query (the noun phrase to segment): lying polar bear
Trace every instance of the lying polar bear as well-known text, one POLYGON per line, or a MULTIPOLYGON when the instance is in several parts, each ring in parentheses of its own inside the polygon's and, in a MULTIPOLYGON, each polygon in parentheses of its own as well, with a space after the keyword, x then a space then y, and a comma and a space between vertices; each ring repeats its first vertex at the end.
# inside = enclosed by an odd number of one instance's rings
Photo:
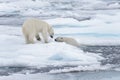
POLYGON ((71 45, 78 47, 82 46, 79 44, 81 43, 78 43, 75 39, 68 37, 58 37, 54 40, 57 42, 64 42, 71 45))
POLYGON ((47 23, 41 20, 32 18, 27 20, 23 23, 22 30, 27 44, 32 43, 34 43, 34 39, 36 36, 36 39, 40 41, 41 39, 39 35, 40 32, 43 38, 45 43, 48 43, 48 37, 51 36, 49 37, 53 38, 54 32, 53 28, 47 23))

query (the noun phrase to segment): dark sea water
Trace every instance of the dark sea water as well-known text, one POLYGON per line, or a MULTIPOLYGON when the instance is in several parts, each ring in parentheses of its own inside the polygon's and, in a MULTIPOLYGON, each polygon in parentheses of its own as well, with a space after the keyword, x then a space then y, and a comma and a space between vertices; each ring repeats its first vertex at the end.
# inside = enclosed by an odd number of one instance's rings
POLYGON ((69 80, 119 80, 120 78, 119 73, 120 75, 120 72, 114 71, 97 71, 91 72, 87 71, 89 72, 83 72, 71 73, 57 74, 50 75, 54 78, 52 79, 59 80, 64 80, 62 79, 69 80))
POLYGON ((107 46, 103 45, 105 46, 101 46, 97 45, 99 46, 95 45, 97 46, 88 46, 82 49, 86 52, 88 52, 97 53, 95 54, 101 53, 102 55, 105 59, 106 60, 101 61, 101 64, 104 65, 109 64, 120 65, 120 46, 116 45, 118 46, 112 45, 114 46, 105 45, 107 46))
MULTIPOLYGON (((82 74, 88 73, 87 74, 87 75, 91 73, 97 76, 95 73, 96 73, 96 72, 97 71, 97 73, 98 74, 100 75, 102 73, 111 74, 113 74, 108 72, 113 72, 117 74, 118 73, 120 73, 119 71, 117 72, 113 71, 117 68, 120 68, 120 46, 116 45, 118 46, 113 45, 111 46, 108 45, 104 46, 96 45, 94 46, 86 46, 83 48, 81 49, 85 52, 90 52, 98 54, 102 54, 100 55, 102 56, 106 59, 99 61, 101 62, 101 66, 109 65, 107 64, 114 66, 112 67, 108 70, 105 70, 101 72, 101 70, 97 70, 95 71, 95 72, 93 71, 89 72, 91 71, 85 72, 87 71, 83 72, 85 71, 80 71, 80 74, 79 71, 72 71, 71 75, 73 74, 75 78, 76 75, 74 74, 77 74, 79 78, 81 75, 82 74), (78 75, 79 73, 80 75, 78 75), (75 73, 76 72, 78 73, 75 73)), ((63 69, 67 67, 68 68, 77 67, 77 65, 75 66, 70 65, 60 66, 54 66, 50 65, 50 66, 38 68, 34 67, 26 66, 8 66, 0 67, 0 76, 6 76, 17 73, 25 74, 27 73, 31 74, 42 73, 47 73, 52 70, 57 69, 63 69)), ((61 77, 62 75, 62 73, 60 73, 61 77)), ((59 76, 59 74, 57 74, 58 78, 59 76)), ((92 79, 93 78, 89 79, 92 80, 92 79)), ((87 80, 86 78, 85 80, 87 80)))

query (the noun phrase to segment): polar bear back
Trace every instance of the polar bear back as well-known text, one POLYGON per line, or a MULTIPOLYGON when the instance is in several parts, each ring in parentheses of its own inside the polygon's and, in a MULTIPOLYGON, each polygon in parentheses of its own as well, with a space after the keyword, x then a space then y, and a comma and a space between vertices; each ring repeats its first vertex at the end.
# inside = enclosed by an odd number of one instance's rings
POLYGON ((75 39, 71 38, 65 38, 64 36, 64 43, 65 41, 68 45, 69 44, 76 46, 79 46, 79 44, 75 39))
POLYGON ((37 32, 41 32, 43 30, 43 28, 46 29, 44 28, 48 29, 49 25, 49 24, 41 20, 32 18, 33 19, 29 19, 25 21, 23 25, 23 29, 27 30, 29 31, 26 31, 28 32, 32 32, 30 31, 31 30, 37 32), (31 29, 29 30, 28 30, 28 27, 31 29), (41 30, 41 31, 40 31, 40 30, 41 30))
POLYGON ((30 44, 28 43, 34 43, 34 38, 38 39, 36 40, 42 40, 40 38, 42 37, 44 42, 47 43, 48 43, 48 39, 49 37, 53 38, 54 32, 54 31, 51 25, 48 24, 48 23, 38 19, 37 19, 32 18, 27 20, 23 23, 22 30, 23 34, 25 38, 26 42, 26 43, 30 44), (38 34, 41 33, 41 35, 38 34))

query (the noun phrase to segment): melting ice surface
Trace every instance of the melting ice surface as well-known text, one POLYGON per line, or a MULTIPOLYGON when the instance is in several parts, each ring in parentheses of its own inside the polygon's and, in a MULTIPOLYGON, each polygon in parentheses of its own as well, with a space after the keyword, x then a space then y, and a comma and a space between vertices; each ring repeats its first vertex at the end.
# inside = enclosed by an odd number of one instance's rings
MULTIPOLYGON (((89 0, 63 0, 44 0, 35 0, 37 1, 25 0, 28 2, 24 4, 24 0, 17 1, 15 0, 10 1, 8 0, 0 0, 0 55, 0 75, 5 75, 16 74, 10 77, 7 78, 12 80, 16 78, 16 76, 20 76, 22 75, 23 79, 23 80, 27 80, 25 79, 23 74, 29 74, 36 77, 37 75, 33 73, 39 73, 41 76, 46 77, 46 76, 42 74, 51 73, 60 73, 84 71, 107 70, 115 70, 120 71, 120 36, 120 27, 119 29, 120 21, 120 12, 119 7, 120 9, 120 4, 119 0, 110 0, 112 1, 102 0, 89 0), (24 38, 22 34, 21 28, 22 22, 27 18, 32 16, 33 17, 37 17, 46 21, 53 26, 55 33, 55 37, 62 36, 66 36, 75 38, 80 44, 85 44, 86 46, 87 47, 79 48, 66 44, 67 43, 58 43, 50 39, 50 43, 46 44, 42 42, 36 41, 36 43, 27 45, 25 43, 24 38), (18 75, 17 74, 14 73, 18 73, 18 75), (29 3, 30 5, 27 4, 29 3)), ((74 80, 75 78, 74 79, 73 77, 68 80, 74 80)), ((107 75, 113 75, 111 74, 106 72, 107 75)), ((4 77, 1 77, 0 80, 4 79, 4 77)), ((118 74, 119 72, 117 73, 113 71, 113 73, 118 74)), ((53 78, 50 78, 50 80, 53 80, 53 78)), ((61 76, 64 77, 64 74, 61 76)), ((100 76, 102 73, 101 71, 100 76)))
MULTIPOLYGON (((1 69, 3 69, 5 65, 8 69, 13 68, 13 69, 18 67, 18 71, 15 72, 18 72, 25 73, 30 70, 31 71, 27 73, 34 73, 41 72, 54 73, 69 72, 74 71, 99 70, 106 70, 116 66, 110 65, 109 61, 106 61, 106 58, 112 59, 108 57, 103 55, 102 51, 106 54, 114 54, 118 56, 116 53, 111 53, 103 51, 102 48, 104 48, 104 46, 100 49, 100 46, 98 50, 96 46, 96 51, 91 51, 91 49, 86 46, 86 48, 85 49, 79 48, 69 45, 65 43, 61 43, 55 42, 56 41, 50 39, 50 43, 46 44, 45 43, 36 41, 36 43, 34 44, 25 44, 24 38, 22 34, 21 27, 4 26, 0 26, 0 38, 1 36, 0 43, 0 61, 1 69), (22 68, 26 70, 27 71, 23 71, 22 68), (102 60, 104 65, 102 65, 102 60), (22 69, 19 71, 20 67, 22 69)), ((53 26, 55 30, 55 37, 60 36, 67 36, 75 38, 80 44, 90 45, 94 46, 94 45, 118 45, 118 49, 116 50, 119 50, 120 34, 118 26, 120 23, 119 24, 119 19, 115 17, 119 17, 119 14, 117 14, 112 16, 104 15, 96 15, 96 17, 90 20, 80 22, 74 19, 70 18, 62 18, 50 19, 46 20, 49 24, 53 25, 53 26), (113 21, 110 20, 112 17, 113 21), (107 23, 105 22, 110 22, 111 21, 111 23, 107 23), (71 26, 68 25, 72 24, 71 25, 71 26)), ((112 62, 110 62, 113 64, 117 63, 112 62)), ((117 68, 119 68, 118 65, 119 65, 118 63, 117 68)))

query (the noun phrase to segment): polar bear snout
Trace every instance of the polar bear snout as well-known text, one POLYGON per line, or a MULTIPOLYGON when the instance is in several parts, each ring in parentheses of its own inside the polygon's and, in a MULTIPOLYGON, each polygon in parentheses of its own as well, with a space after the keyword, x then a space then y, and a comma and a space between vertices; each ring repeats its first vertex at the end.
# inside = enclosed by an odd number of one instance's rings
POLYGON ((63 42, 64 41, 62 37, 58 37, 54 40, 57 42, 63 42))
POLYGON ((57 42, 62 42, 56 39, 54 40, 57 42))
POLYGON ((57 39, 54 40, 57 41, 57 39))
POLYGON ((53 35, 50 35, 51 38, 53 38, 53 35))

